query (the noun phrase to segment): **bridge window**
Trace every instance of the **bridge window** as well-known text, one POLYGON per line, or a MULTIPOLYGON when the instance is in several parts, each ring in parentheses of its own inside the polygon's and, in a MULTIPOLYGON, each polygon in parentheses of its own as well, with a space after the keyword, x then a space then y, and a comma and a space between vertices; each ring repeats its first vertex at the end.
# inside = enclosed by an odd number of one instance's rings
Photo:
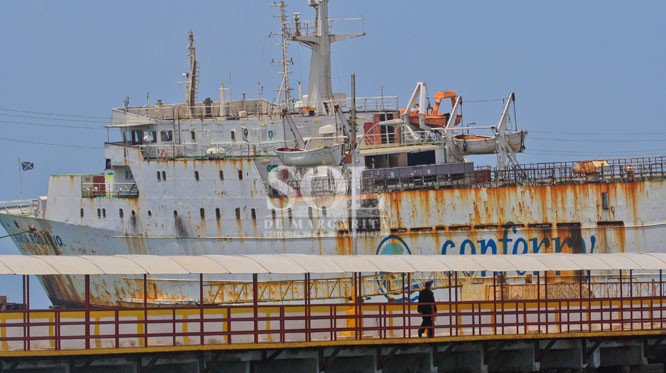
POLYGON ((191 132, 191 137, 192 141, 195 141, 196 139, 196 133, 193 129, 191 132))
POLYGON ((162 143, 163 142, 171 142, 173 139, 173 131, 171 130, 162 130, 164 131, 160 131, 160 135, 162 143))
POLYGON ((198 181, 199 181, 200 177, 199 178, 199 173, 198 171, 194 171, 195 180, 198 181))
POLYGON ((276 218, 276 213, 275 209, 271 209, 271 214, 272 220, 275 220, 276 218))
POLYGON ((235 141, 235 132, 236 134, 235 130, 231 130, 230 134, 231 136, 231 140, 234 141, 235 141))
POLYGON ((102 217, 105 218, 106 218, 106 210, 104 207, 102 210, 102 217))
POLYGON ((242 170, 238 170, 238 176, 239 180, 242 180, 243 178, 243 174, 242 170))
POLYGON ((224 180, 224 173, 221 169, 219 172, 219 178, 220 180, 224 180))
POLYGON ((240 209, 241 208, 236 208, 235 211, 236 219, 240 219, 241 218, 240 209))
POLYGON ((200 208, 200 215, 201 219, 205 219, 205 210, 204 208, 200 208))
POLYGON ((175 219, 178 215, 178 214, 177 210, 174 210, 173 213, 175 219))
POLYGON ((133 219, 136 215, 136 214, 135 210, 131 210, 131 215, 133 219))
POLYGON ((253 207, 251 210, 251 216, 252 220, 256 220, 256 211, 253 207))
POLYGON ((97 214, 98 218, 101 218, 101 210, 99 207, 97 210, 97 214))
POLYGON ((119 211, 119 216, 121 219, 124 218, 124 212, 122 208, 120 208, 119 211))
POLYGON ((147 213, 148 217, 152 217, 152 211, 150 210, 149 209, 147 213))
POLYGON ((80 210, 80 217, 83 218, 84 216, 84 210, 82 207, 80 210))
POLYGON ((221 216, 221 213, 220 208, 216 208, 215 211, 216 215, 216 219, 219 220, 220 220, 221 216))
POLYGON ((166 173, 165 171, 161 171, 162 176, 162 180, 165 181, 167 180, 166 173))
POLYGON ((160 181, 161 181, 161 175, 160 171, 157 171, 157 180, 160 181))

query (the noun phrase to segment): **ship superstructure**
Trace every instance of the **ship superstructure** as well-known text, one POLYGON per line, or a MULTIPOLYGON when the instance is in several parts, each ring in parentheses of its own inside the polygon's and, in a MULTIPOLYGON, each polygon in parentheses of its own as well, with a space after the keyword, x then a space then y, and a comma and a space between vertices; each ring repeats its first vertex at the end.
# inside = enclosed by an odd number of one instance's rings
MULTIPOLYGON (((123 254, 178 255, 289 253, 326 254, 523 254, 535 252, 600 252, 647 251, 663 248, 666 187, 663 157, 571 163, 519 164, 516 154, 524 149, 527 132, 518 128, 512 114, 515 94, 508 95, 497 121, 486 126, 462 126, 462 98, 453 90, 434 93, 435 107, 430 106, 426 83, 419 82, 404 107, 395 96, 359 97, 332 93, 329 44, 365 34, 333 35, 327 0, 309 0, 316 11, 316 21, 302 21, 298 14, 290 23, 282 15, 282 37, 312 48, 308 93, 290 101, 288 78, 282 80, 283 100, 272 102, 262 99, 232 100, 227 87, 221 86, 219 100, 197 100, 199 72, 193 33, 188 36, 189 65, 185 103, 114 108, 110 127, 120 131, 120 141, 105 143, 106 171, 89 175, 55 175, 50 178, 48 196, 26 203, 6 203, 0 221, 24 254, 77 255, 123 254), (475 166, 470 157, 479 154, 497 154, 498 164, 493 168, 475 166)), ((107 277, 93 280, 93 303, 133 302, 141 292, 136 279, 107 277)), ((179 302, 198 298, 196 285, 177 278, 150 280, 155 302, 179 302)), ((80 304, 83 282, 75 277, 40 278, 54 304, 80 304)), ((283 72, 288 75, 287 58, 283 54, 283 72)))

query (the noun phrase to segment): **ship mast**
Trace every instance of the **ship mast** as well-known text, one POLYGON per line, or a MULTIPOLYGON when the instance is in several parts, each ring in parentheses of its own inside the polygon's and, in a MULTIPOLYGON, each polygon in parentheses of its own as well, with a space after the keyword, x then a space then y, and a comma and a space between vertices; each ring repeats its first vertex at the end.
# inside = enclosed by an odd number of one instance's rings
POLYGON ((194 43, 194 35, 192 30, 188 30, 188 38, 189 42, 188 46, 189 56, 189 70, 186 74, 187 82, 186 92, 186 96, 185 101, 188 106, 192 107, 195 105, 197 92, 198 80, 198 63, 196 55, 196 51, 194 43))
POLYGON ((308 97, 304 105, 310 107, 320 115, 330 114, 333 109, 332 105, 328 105, 334 98, 331 80, 331 44, 338 41, 364 36, 364 32, 353 34, 331 34, 328 13, 328 0, 308 0, 308 4, 316 9, 316 19, 314 23, 300 20, 298 14, 294 14, 295 29, 291 36, 291 40, 296 41, 311 49, 311 55, 310 72, 308 86, 308 97))
POLYGON ((287 6, 284 0, 280 0, 279 2, 276 2, 272 5, 279 8, 279 16, 281 24, 281 33, 280 31, 281 40, 280 45, 282 53, 282 57, 280 61, 272 60, 272 64, 281 64, 282 69, 280 73, 282 79, 280 87, 278 90, 278 102, 280 102, 283 97, 283 107, 289 111, 290 103, 290 91, 291 91, 289 79, 289 73, 290 75, 289 66, 294 63, 288 56, 288 27, 286 15, 286 8, 287 6))

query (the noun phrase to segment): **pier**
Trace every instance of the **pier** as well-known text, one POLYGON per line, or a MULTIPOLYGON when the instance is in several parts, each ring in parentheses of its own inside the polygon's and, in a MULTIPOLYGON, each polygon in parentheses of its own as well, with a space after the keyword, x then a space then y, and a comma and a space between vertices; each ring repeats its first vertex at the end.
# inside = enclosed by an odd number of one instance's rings
POLYGON ((663 368, 666 331, 664 327, 665 297, 663 271, 666 267, 666 254, 532 254, 521 256, 490 255, 466 256, 313 256, 304 255, 190 256, 0 256, 0 275, 23 276, 23 298, 20 310, 0 311, 0 358, 2 371, 76 372, 81 371, 138 372, 152 371, 219 372, 416 372, 575 371, 609 369, 640 372, 663 368), (143 303, 131 306, 101 306, 91 303, 90 276, 137 275, 147 284, 149 275, 191 275, 200 285, 200 300, 186 304, 155 304, 145 285, 143 303), (83 276, 83 305, 75 309, 34 309, 30 307, 29 280, 31 275, 83 276), (245 275, 252 278, 241 303, 209 302, 203 292, 206 276, 245 275), (433 338, 417 336, 421 322, 416 295, 424 280, 435 283, 436 307, 433 338), (322 300, 316 294, 322 290, 317 281, 320 275, 346 277, 348 298, 322 300), (294 279, 292 297, 280 303, 262 277, 282 274, 294 279), (365 294, 367 275, 379 273, 393 281, 382 284, 385 294, 365 294), (483 285, 483 294, 469 290, 475 283, 483 285))

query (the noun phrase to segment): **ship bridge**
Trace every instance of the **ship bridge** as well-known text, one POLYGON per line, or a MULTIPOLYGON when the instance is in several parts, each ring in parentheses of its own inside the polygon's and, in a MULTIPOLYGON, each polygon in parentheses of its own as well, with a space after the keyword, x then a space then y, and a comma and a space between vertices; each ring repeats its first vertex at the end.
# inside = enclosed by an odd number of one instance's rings
POLYGON ((268 254, 236 256, 211 255, 203 256, 0 256, 0 275, 17 275, 23 277, 23 301, 12 308, 0 311, 0 358, 3 368, 12 371, 26 369, 113 369, 117 371, 147 370, 158 367, 195 371, 243 370, 278 371, 406 371, 535 371, 541 369, 578 369, 619 366, 644 369, 648 363, 663 360, 666 334, 664 277, 666 254, 537 254, 518 256, 416 256, 322 256, 268 254), (77 276, 85 277, 84 306, 78 309, 32 309, 30 301, 30 275, 77 276), (93 307, 91 299, 90 276, 120 276, 144 278, 143 303, 135 307, 93 307), (200 298, 189 305, 151 305, 151 291, 146 285, 148 275, 192 275, 200 285, 200 298), (244 303, 222 305, 205 303, 205 277, 211 275, 246 275, 253 279, 249 297, 244 303), (262 284, 262 275, 283 274, 303 277, 300 300, 286 302, 260 301, 271 289, 262 284), (351 283, 347 300, 313 301, 312 274, 349 275, 351 283), (459 283, 471 273, 481 271, 492 273, 491 299, 481 301, 470 296, 459 283), (448 279, 448 286, 435 291, 434 303, 418 303, 417 293, 425 284, 414 280, 419 273, 439 273, 448 279), (386 286, 384 297, 368 297, 360 283, 364 273, 391 273, 399 286, 386 286), (419 337, 423 317, 433 317, 432 337, 419 337), (520 283, 509 274, 521 271, 534 272, 534 276, 521 277, 520 283), (555 274, 572 273, 568 281, 555 274), (436 306, 426 311, 418 305, 436 306))

